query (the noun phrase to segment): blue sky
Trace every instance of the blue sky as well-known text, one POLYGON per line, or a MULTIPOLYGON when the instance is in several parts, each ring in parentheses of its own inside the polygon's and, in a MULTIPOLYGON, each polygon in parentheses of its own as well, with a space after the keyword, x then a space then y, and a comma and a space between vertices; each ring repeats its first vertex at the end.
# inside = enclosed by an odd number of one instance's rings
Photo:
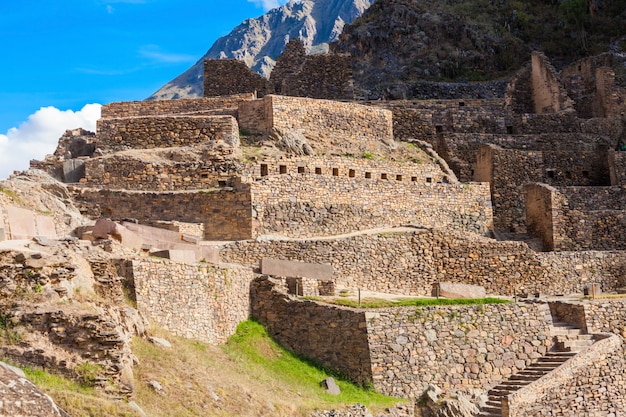
POLYGON ((40 159, 55 148, 56 140, 64 130, 78 127, 93 128, 100 107, 89 104, 144 99, 195 63, 210 47, 218 37, 226 35, 237 25, 247 18, 259 16, 271 8, 284 4, 286 0, 5 0, 0 2, 0 55, 4 59, 0 68, 0 180, 13 171, 26 169, 30 158, 40 159))

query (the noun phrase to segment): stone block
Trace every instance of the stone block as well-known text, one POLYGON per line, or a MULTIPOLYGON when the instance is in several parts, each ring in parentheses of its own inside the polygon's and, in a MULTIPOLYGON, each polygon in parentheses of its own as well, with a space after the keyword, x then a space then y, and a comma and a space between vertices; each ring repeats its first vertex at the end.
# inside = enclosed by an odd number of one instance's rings
POLYGON ((196 254, 194 251, 182 250, 162 250, 164 251, 159 251, 151 253, 152 256, 168 259, 173 261, 189 263, 193 263, 197 262, 196 254))
POLYGON ((35 219, 35 213, 29 210, 13 206, 8 206, 7 211, 8 221, 10 229, 10 239, 15 240, 32 238, 37 235, 37 227, 35 219))
POLYGON ((432 296, 436 296, 450 298, 486 298, 486 292, 485 288, 481 286, 457 283, 445 282, 433 283, 432 296))
POLYGON ((36 228, 37 232, 37 236, 49 238, 56 238, 57 234, 55 225, 54 220, 51 216, 39 215, 35 215, 36 228))
POLYGON ((332 280, 333 270, 332 266, 323 264, 306 263, 304 262, 279 260, 271 258, 263 258, 261 261, 261 273, 267 275, 290 277, 296 277, 311 278, 325 281, 332 280))
POLYGON ((340 395, 341 393, 339 386, 335 382, 334 378, 330 377, 322 381, 321 384, 322 387, 327 390, 328 393, 332 395, 340 395))
POLYGON ((97 220, 92 231, 92 235, 97 239, 108 239, 110 235, 117 234, 117 224, 111 220, 106 218, 102 218, 97 220))
POLYGON ((5 229, 4 228, 0 228, 0 242, 6 240, 6 238, 5 229))
POLYGON ((85 177, 85 164, 84 160, 78 159, 70 159, 63 162, 63 178, 65 183, 78 183, 81 179, 85 177))

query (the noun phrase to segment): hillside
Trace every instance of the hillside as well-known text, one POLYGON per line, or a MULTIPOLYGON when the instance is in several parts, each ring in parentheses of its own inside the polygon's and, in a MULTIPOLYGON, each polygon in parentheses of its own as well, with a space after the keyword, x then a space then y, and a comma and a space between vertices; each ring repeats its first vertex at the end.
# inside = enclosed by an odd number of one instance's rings
POLYGON ((623 52, 626 32, 626 0, 617 0, 588 2, 575 0, 545 2, 532 0, 518 1, 458 0, 454 1, 378 0, 354 23, 346 26, 338 41, 330 47, 333 52, 351 54, 354 58, 355 84, 365 91, 374 92, 370 98, 376 98, 376 91, 395 84, 404 87, 404 95, 411 96, 411 87, 406 85, 423 80, 434 81, 486 81, 509 75, 528 62, 531 50, 541 50, 559 67, 582 57, 608 51, 623 52))
POLYGON ((270 73, 277 57, 281 54, 289 40, 296 37, 301 39, 309 51, 315 49, 323 51, 327 49, 327 44, 336 40, 346 23, 350 23, 364 12, 371 4, 373 0, 305 0, 297 2, 292 1, 257 18, 245 20, 228 35, 217 40, 202 58, 186 71, 168 83, 150 97, 152 99, 170 99, 202 96, 203 62, 205 58, 228 58, 241 60, 254 70, 266 76, 270 73))

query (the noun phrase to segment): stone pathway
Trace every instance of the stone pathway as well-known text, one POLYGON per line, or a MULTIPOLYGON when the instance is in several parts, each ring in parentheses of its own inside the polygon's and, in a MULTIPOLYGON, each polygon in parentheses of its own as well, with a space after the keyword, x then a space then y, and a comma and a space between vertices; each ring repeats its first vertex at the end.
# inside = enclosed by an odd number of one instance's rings
POLYGON ((512 393, 532 383, 555 369, 577 354, 578 352, 594 343, 593 335, 585 334, 581 329, 571 326, 565 322, 553 322, 551 332, 556 338, 555 350, 548 353, 540 358, 534 363, 525 369, 513 375, 488 391, 488 400, 486 405, 480 412, 479 417, 502 417, 502 399, 512 393))

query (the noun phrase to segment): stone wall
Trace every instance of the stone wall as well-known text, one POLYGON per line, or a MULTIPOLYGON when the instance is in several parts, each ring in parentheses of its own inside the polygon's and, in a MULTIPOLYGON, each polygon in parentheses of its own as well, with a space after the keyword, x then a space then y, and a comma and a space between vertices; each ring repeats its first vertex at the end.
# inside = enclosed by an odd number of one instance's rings
POLYGON ((172 332, 184 337, 196 339, 214 344, 224 343, 235 331, 238 324, 248 319, 250 308, 250 283, 253 277, 252 269, 239 266, 229 265, 184 264, 158 259, 145 259, 132 262, 132 277, 134 284, 138 310, 144 314, 152 321, 172 332))
POLYGON ((435 137, 439 133, 462 132, 467 133, 471 132, 490 133, 507 133, 507 127, 512 123, 511 118, 505 110, 501 99, 463 99, 459 100, 421 100, 407 101, 403 100, 391 101, 382 101, 366 102, 372 106, 385 108, 393 111, 393 125, 395 138, 399 140, 418 139, 432 141, 425 136, 435 137))
POLYGON ((152 100, 121 102, 110 103, 102 106, 101 115, 102 118, 118 118, 173 115, 182 115, 219 114, 220 111, 229 115, 236 115, 239 106, 241 102, 252 100, 256 98, 252 92, 245 93, 226 96, 188 99, 164 100, 152 100))
POLYGON ((399 181, 394 177, 378 181, 364 178, 328 177, 302 173, 263 177, 252 184, 252 203, 255 214, 253 225, 256 235, 277 234, 293 237, 301 237, 333 235, 383 226, 396 226, 408 224, 430 227, 447 227, 484 234, 490 233, 492 221, 491 207, 488 185, 484 183, 460 184, 438 184, 413 181, 399 181))
POLYGON ((244 62, 234 59, 204 59, 204 97, 213 97, 231 95, 246 93, 255 93, 258 97, 262 97, 273 92, 272 84, 267 79, 248 68, 244 62))
POLYGON ((407 231, 400 230, 329 239, 312 239, 300 241, 250 241, 233 243, 220 247, 221 261, 244 264, 256 268, 263 257, 332 265, 334 272, 333 277, 337 290, 346 289, 354 293, 359 289, 379 292, 412 295, 430 295, 433 283, 450 282, 471 284, 484 286, 489 294, 508 295, 537 292, 550 295, 573 293, 582 293, 583 287, 592 282, 600 283, 604 291, 611 291, 624 286, 623 277, 626 272, 626 252, 533 252, 522 242, 500 241, 441 230, 427 231, 423 230, 407 231))
POLYGON ((529 63, 519 70, 512 78, 508 84, 505 94, 505 107, 514 113, 523 114, 533 113, 534 108, 532 82, 531 79, 531 64, 529 63))
POLYGON ((616 152, 609 152, 609 163, 611 182, 611 186, 622 186, 626 185, 626 152, 616 152))
POLYGON ((545 151, 506 149, 493 145, 483 145, 479 150, 476 165, 476 180, 490 182, 494 211, 494 226, 499 229, 520 232, 525 232, 526 222, 524 186, 531 182, 541 182, 555 186, 567 186, 578 185, 582 186, 605 185, 609 182, 608 156, 602 147, 597 148, 592 144, 573 146, 561 150, 549 150, 545 151))
POLYGON ((576 110, 581 118, 602 117, 619 117, 623 113, 626 94, 623 85, 616 81, 616 74, 615 69, 623 68, 624 58, 612 53, 606 53, 584 58, 563 68, 561 76, 565 87, 570 97, 574 98, 576 110))
POLYGON ((590 333, 612 333, 626 337, 626 298, 621 298, 617 299, 608 299, 586 300, 583 305, 586 321, 587 328, 590 333))
POLYGON ((349 376, 354 382, 365 385, 371 382, 370 348, 368 341, 365 312, 342 307, 325 305, 288 296, 284 287, 277 281, 264 276, 253 281, 250 293, 251 303, 251 316, 265 326, 268 332, 276 341, 289 350, 349 376))
POLYGON ((531 183, 525 186, 525 207, 527 231, 530 235, 540 237, 542 241, 544 250, 554 250, 555 246, 554 235, 554 212, 552 196, 556 193, 556 189, 546 184, 531 183))
POLYGON ((229 240, 248 239, 252 237, 250 194, 249 188, 243 186, 235 190, 227 188, 215 190, 206 190, 198 192, 144 192, 100 190, 85 188, 76 188, 72 189, 75 198, 81 205, 81 211, 92 218, 109 217, 116 221, 128 218, 136 219, 140 222, 169 221, 173 220, 191 223, 204 223, 204 239, 209 240, 229 240))
POLYGON ((292 39, 286 46, 282 54, 277 58, 275 67, 272 71, 270 78, 275 93, 290 96, 338 100, 354 100, 352 59, 349 55, 341 54, 330 54, 306 55, 304 46, 299 39, 292 39))
POLYGON ((548 307, 544 304, 518 303, 505 305, 459 306, 386 309, 367 311, 367 329, 370 346, 374 389, 387 395, 418 398, 430 384, 449 390, 470 388, 486 390, 533 363, 550 349, 552 343, 550 331, 551 319, 548 307))
POLYGON ((547 113, 557 113, 572 107, 573 103, 569 99, 565 90, 561 85, 556 71, 544 54, 536 51, 531 54, 531 81, 534 106, 534 113, 540 114, 547 113))
POLYGON ((145 160, 131 155, 115 154, 103 157, 90 159, 85 161, 85 184, 95 184, 114 189, 161 191, 170 191, 214 188, 233 185, 231 178, 239 173, 242 165, 234 159, 225 158, 221 160, 191 161, 178 162, 174 161, 164 161, 157 158, 145 160))
POLYGON ((324 156, 282 158, 278 160, 268 160, 246 167, 245 174, 252 178, 260 178, 264 176, 291 174, 313 174, 324 177, 366 179, 373 181, 412 183, 419 185, 447 182, 444 174, 438 164, 424 162, 420 163, 408 162, 401 162, 373 159, 369 153, 362 155, 357 155, 350 157, 324 156))
POLYGON ((338 100, 353 100, 354 96, 352 59, 350 55, 335 54, 322 54, 316 55, 306 56, 302 65, 298 72, 286 75, 281 84, 280 94, 291 96, 338 100))
POLYGON ((99 119, 97 123, 98 134, 97 139, 97 148, 109 151, 120 151, 130 149, 147 149, 197 145, 213 141, 223 142, 231 146, 239 146, 239 129, 236 119, 231 116, 169 116, 157 117, 147 116, 145 117, 115 118, 99 119))
POLYGON ((513 417, 566 416, 620 416, 626 408, 626 401, 623 393, 626 388, 626 379, 623 375, 626 371, 626 350, 620 337, 606 335, 604 339, 599 341, 544 377, 508 396, 503 403, 503 415, 513 417))
MULTIPOLYGON (((560 251, 587 250, 626 250, 626 212, 624 202, 624 191, 622 187, 562 187, 558 188, 550 188, 543 192, 534 191, 530 194, 536 199, 526 205, 532 209, 531 217, 536 225, 531 227, 531 231, 546 243, 553 242, 545 249, 560 251)), ((534 184, 533 188, 547 186, 534 184)))
POLYGON ((282 131, 296 130, 302 133, 314 150, 333 149, 337 152, 351 153, 368 151, 375 152, 383 145, 383 141, 393 141, 392 115, 389 111, 351 103, 345 103, 327 100, 319 100, 271 95, 264 98, 262 102, 263 106, 257 103, 244 105, 240 109, 240 124, 241 128, 252 133, 264 134, 271 133, 272 128, 282 131))
POLYGON ((254 280, 252 291, 252 316, 265 326, 277 341, 295 352, 344 373, 357 383, 372 383, 377 391, 394 396, 418 398, 430 383, 446 389, 488 388, 527 366, 545 353, 551 346, 549 308, 544 304, 524 304, 407 308, 361 310, 324 305, 287 296, 279 284, 266 278, 254 280))

